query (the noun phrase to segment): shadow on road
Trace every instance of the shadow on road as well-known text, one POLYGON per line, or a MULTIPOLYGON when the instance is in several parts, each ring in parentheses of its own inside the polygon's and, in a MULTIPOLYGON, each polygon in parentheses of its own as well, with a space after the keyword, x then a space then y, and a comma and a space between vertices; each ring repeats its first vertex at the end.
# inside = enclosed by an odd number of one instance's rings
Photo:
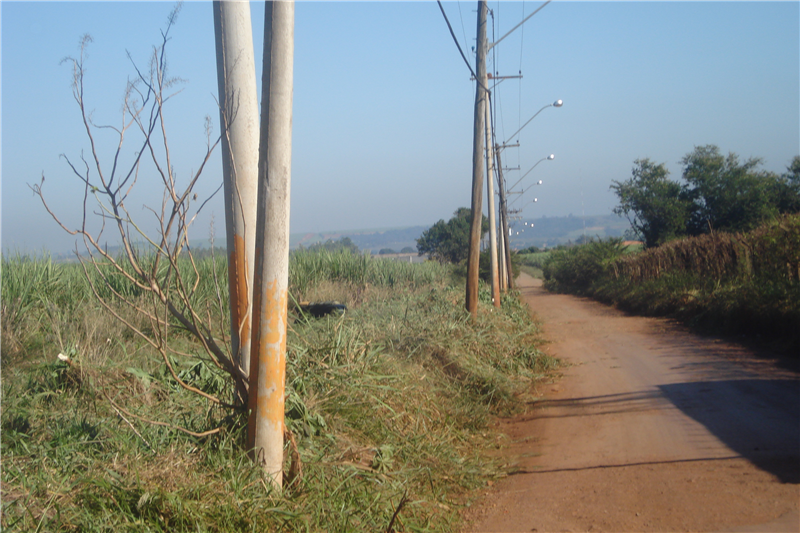
POLYGON ((518 468, 510 470, 507 475, 511 476, 525 474, 543 474, 565 472, 581 472, 593 470, 599 470, 623 468, 643 466, 668 465, 694 463, 705 463, 717 461, 726 461, 739 460, 740 456, 732 456, 728 457, 712 457, 692 459, 687 459, 656 461, 632 462, 617 464, 605 464, 601 465, 564 468, 542 469, 543 468, 530 469, 518 468))
POLYGON ((519 417, 521 421, 532 419, 584 417, 625 413, 643 412, 661 409, 670 408, 671 404, 659 390, 650 390, 574 398, 552 399, 551 398, 532 401, 529 405, 534 405, 538 409, 528 417, 519 417), (570 408, 569 414, 560 409, 556 415, 548 414, 547 408, 570 408))
POLYGON ((761 469, 769 472, 785 483, 800 483, 800 389, 798 380, 741 379, 718 381, 703 381, 662 385, 658 387, 669 401, 684 413, 703 425, 726 445, 761 469))

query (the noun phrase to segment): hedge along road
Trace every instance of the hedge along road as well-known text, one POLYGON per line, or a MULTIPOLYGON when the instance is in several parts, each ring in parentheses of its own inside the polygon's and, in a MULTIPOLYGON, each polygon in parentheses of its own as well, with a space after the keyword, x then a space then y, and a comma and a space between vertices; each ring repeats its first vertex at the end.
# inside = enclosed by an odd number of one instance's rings
POLYGON ((525 415, 497 422, 497 430, 508 435, 512 444, 498 451, 511 465, 511 474, 488 489, 464 515, 472 531, 800 531, 800 383, 797 368, 781 367, 781 360, 758 357, 743 347, 717 339, 695 336, 668 320, 630 316, 588 299, 547 293, 539 281, 523 274, 518 283, 523 298, 543 321, 548 352, 570 363, 560 378, 538 388, 539 400, 531 403, 525 415))

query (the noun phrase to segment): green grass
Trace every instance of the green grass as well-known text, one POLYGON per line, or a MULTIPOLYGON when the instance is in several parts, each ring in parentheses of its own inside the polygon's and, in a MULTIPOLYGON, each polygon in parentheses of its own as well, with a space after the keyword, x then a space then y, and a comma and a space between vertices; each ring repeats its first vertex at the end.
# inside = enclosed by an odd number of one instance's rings
MULTIPOLYGON (((434 263, 411 265, 348 255, 297 256, 292 257, 290 287, 296 300, 340 299, 350 307, 344 316, 290 323, 287 360, 287 425, 295 437, 303 469, 299 484, 279 495, 269 491, 244 450, 244 416, 215 407, 178 387, 159 362, 159 355, 117 322, 90 297, 79 266, 4 256, 2 270, 2 527, 5 531, 385 531, 402 498, 407 497, 394 528, 407 531, 458 531, 460 508, 469 503, 475 489, 505 473, 488 451, 504 444, 504 438, 487 430, 487 423, 494 415, 514 413, 531 383, 557 364, 538 350, 541 340, 538 327, 515 295, 505 296, 500 312, 489 305, 489 291, 482 285, 478 320, 471 320, 463 308, 463 286, 448 267, 434 263), (106 398, 106 394, 131 413, 200 431, 221 425, 225 430, 206 438, 196 438, 122 414, 106 398), (60 352, 74 360, 72 367, 57 359, 60 352)), ((178 362, 183 378, 203 390, 224 394, 228 383, 197 358, 178 362)), ((225 281, 224 266, 205 259, 197 265, 203 281, 196 294, 198 305, 212 296, 211 271, 225 281)), ((175 335, 182 350, 199 353, 187 335, 175 335)), ((130 310, 120 309, 132 322, 137 320, 130 310)))

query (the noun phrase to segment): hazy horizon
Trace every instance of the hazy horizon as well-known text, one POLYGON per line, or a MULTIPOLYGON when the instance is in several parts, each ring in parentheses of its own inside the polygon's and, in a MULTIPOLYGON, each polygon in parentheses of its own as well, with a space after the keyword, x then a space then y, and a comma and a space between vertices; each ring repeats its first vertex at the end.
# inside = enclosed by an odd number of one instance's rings
MULTIPOLYGON (((494 89, 497 141, 503 142, 542 107, 563 98, 563 107, 546 109, 514 138, 522 146, 502 152, 509 184, 552 152, 556 159, 540 163, 521 185, 541 180, 523 199, 525 218, 609 213, 616 204, 610 181, 629 179, 634 160, 646 157, 667 165, 673 179, 680 179, 680 160, 697 146, 713 144, 744 159, 761 157, 764 170, 782 173, 800 150, 800 4, 796 2, 592 2, 556 1, 549 4, 496 47, 490 55, 490 72, 524 77, 505 80, 494 89)), ((291 234, 347 231, 329 228, 394 228, 431 225, 470 203, 474 85, 435 2, 296 2, 295 33, 291 234)), ((2 38, 2 251, 70 250, 75 239, 59 229, 27 186, 46 176, 44 192, 53 209, 73 228, 80 221, 83 187, 60 156, 63 152, 75 163, 89 147, 70 88, 72 69, 60 59, 77 55, 80 35, 92 34, 86 62, 87 103, 97 124, 117 124, 126 81, 134 72, 126 53, 143 68, 173 5, 167 2, 5 2, 0 3, 2 38)), ((211 2, 184 3, 167 49, 171 74, 187 80, 165 111, 175 170, 180 180, 196 169, 205 148, 204 117, 208 114, 218 132, 216 63, 211 2)), ((448 1, 442 3, 461 46, 474 66, 475 3, 448 1)), ((490 2, 489 41, 497 40, 542 2, 490 2)), ((148 231, 153 232, 152 216, 143 206, 158 206, 161 196, 150 168, 143 168, 138 191, 128 207, 148 231)), ((197 218, 191 239, 207 237, 213 224, 216 237, 225 235, 222 195, 218 194, 197 218)), ((204 199, 221 184, 221 154, 217 148, 196 191, 204 199)), ((264 4, 251 3, 257 78, 260 87, 264 4)), ((112 143, 105 130, 97 133, 105 166, 110 164, 112 143)))

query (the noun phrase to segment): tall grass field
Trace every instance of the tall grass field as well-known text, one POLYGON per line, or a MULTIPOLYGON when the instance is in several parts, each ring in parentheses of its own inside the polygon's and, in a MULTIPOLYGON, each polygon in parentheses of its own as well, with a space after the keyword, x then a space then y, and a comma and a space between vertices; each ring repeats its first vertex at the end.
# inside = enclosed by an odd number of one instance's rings
MULTIPOLYGON (((81 266, 15 255, 2 257, 2 531, 164 531, 219 532, 254 531, 459 531, 459 510, 468 505, 476 489, 505 474, 490 452, 506 442, 487 428, 493 415, 514 413, 532 383, 544 376, 557 362, 540 352, 540 329, 514 294, 504 296, 502 309, 496 310, 489 304, 489 291, 482 286, 478 318, 473 321, 464 309, 463 283, 450 267, 431 262, 410 265, 346 253, 295 253, 290 262, 290 289, 293 302, 338 300, 349 307, 345 314, 317 319, 300 317, 292 307, 288 338, 286 420, 297 447, 287 446, 287 468, 293 452, 296 482, 280 494, 270 490, 244 448, 246 415, 218 407, 176 385, 158 353, 100 306, 87 286, 81 266), (224 430, 203 438, 172 430, 168 425, 182 426, 198 432, 221 426, 224 430)), ((233 394, 229 381, 204 359, 190 336, 177 332, 172 340, 187 357, 176 363, 182 380, 219 397, 233 394)), ((227 303, 226 265, 220 256, 198 261, 195 303, 221 325, 216 335, 225 336, 228 309, 208 304, 219 290, 227 303)), ((132 309, 121 305, 114 311, 140 329, 149 327, 132 309)), ((135 300, 138 296, 118 278, 114 289, 135 300)))

